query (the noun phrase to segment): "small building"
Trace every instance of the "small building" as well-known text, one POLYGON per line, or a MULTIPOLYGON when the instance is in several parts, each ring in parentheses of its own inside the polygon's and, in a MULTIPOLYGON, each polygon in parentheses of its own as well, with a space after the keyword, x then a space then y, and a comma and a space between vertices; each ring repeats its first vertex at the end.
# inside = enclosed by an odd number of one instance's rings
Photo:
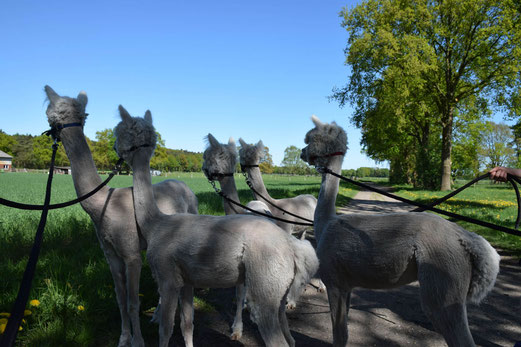
POLYGON ((0 170, 11 170, 12 166, 12 161, 13 157, 6 153, 0 150, 0 170))
POLYGON ((71 168, 70 166, 66 167, 56 166, 54 168, 54 173, 57 174, 71 174, 71 168))

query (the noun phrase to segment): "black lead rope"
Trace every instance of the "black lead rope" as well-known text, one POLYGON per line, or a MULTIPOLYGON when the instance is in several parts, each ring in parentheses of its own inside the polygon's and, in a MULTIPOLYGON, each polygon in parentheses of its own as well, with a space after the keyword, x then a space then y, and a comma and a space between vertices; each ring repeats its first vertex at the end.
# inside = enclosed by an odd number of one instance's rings
MULTIPOLYGON (((327 173, 353 184, 378 193, 397 200, 419 207, 423 211, 428 210, 460 220, 489 228, 517 236, 521 236, 521 231, 514 229, 508 228, 472 218, 439 209, 432 206, 427 205, 398 196, 356 181, 350 179, 346 177, 340 175, 334 172, 327 168, 317 168, 318 171, 322 173, 327 173)), ((446 200, 445 197, 439 200, 446 200)))
MULTIPOLYGON (((48 210, 62 208, 70 206, 80 202, 90 197, 96 193, 102 188, 109 183, 110 180, 119 172, 124 161, 121 157, 116 164, 115 167, 109 176, 98 186, 93 190, 86 194, 73 200, 66 202, 56 204, 52 204, 48 206, 48 210)), ((25 204, 12 201, 0 198, 0 204, 3 205, 14 208, 26 210, 43 210, 44 205, 37 205, 25 204)))
MULTIPOLYGON (((295 214, 288 211, 278 206, 262 195, 254 189, 253 184, 247 175, 245 168, 250 167, 258 167, 258 165, 242 165, 241 163, 241 170, 242 170, 244 174, 245 172, 246 182, 249 187, 256 195, 260 197, 272 206, 283 212, 287 214, 305 221, 311 223, 311 225, 313 225, 313 221, 295 214)), ((309 225, 306 223, 302 224, 299 225, 309 225)), ((290 222, 294 224, 299 224, 297 223, 296 223, 290 222)))
POLYGON ((258 215, 265 217, 283 222, 297 225, 308 226, 313 226, 313 223, 304 223, 287 220, 271 215, 266 214, 255 210, 248 207, 227 197, 222 191, 218 190, 215 191, 223 198, 229 202, 230 202, 238 206, 258 215))
POLYGON ((53 176, 56 153, 58 146, 56 137, 55 137, 49 173, 46 189, 46 193, 40 221, 35 237, 29 258, 20 286, 17 297, 12 310, 0 344, 1 347, 9 347, 13 345, 15 341, 28 299, 41 247, 49 208, 49 204, 51 196, 51 188, 53 176))

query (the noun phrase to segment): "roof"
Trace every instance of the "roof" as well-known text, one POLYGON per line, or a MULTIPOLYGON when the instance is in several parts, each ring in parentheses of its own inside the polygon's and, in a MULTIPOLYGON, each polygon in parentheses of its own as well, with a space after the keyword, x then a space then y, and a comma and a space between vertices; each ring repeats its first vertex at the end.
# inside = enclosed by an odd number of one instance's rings
POLYGON ((12 156, 0 150, 0 158, 13 158, 12 156))

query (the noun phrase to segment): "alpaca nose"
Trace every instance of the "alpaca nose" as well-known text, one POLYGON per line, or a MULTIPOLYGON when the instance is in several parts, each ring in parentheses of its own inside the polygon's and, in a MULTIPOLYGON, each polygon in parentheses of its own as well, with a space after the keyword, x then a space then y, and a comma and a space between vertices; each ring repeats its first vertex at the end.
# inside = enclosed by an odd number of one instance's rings
POLYGON ((307 161, 306 158, 306 153, 307 147, 306 147, 302 149, 300 157, 302 160, 307 161))

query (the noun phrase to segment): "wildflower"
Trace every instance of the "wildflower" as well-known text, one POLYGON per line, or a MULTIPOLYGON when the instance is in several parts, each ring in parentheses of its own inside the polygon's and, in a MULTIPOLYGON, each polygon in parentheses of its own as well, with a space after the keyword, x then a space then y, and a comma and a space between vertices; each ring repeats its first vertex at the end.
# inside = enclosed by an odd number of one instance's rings
POLYGON ((79 310, 77 311, 84 311, 85 309, 83 305, 78 305, 77 309, 79 310))
POLYGON ((144 294, 140 293, 137 295, 140 297, 144 297, 144 294))
POLYGON ((6 312, 1 312, 0 315, 0 317, 10 317, 10 313, 6 312))
POLYGON ((1 324, 0 325, 0 334, 3 334, 5 330, 6 326, 7 325, 3 323, 1 324))
POLYGON ((35 299, 31 300, 29 304, 31 305, 29 306, 38 307, 40 304, 39 300, 35 299))
POLYGON ((3 318, 0 319, 0 324, 7 324, 8 320, 9 319, 3 318))
POLYGON ((32 313, 30 310, 24 310, 24 316, 30 316, 32 313))

